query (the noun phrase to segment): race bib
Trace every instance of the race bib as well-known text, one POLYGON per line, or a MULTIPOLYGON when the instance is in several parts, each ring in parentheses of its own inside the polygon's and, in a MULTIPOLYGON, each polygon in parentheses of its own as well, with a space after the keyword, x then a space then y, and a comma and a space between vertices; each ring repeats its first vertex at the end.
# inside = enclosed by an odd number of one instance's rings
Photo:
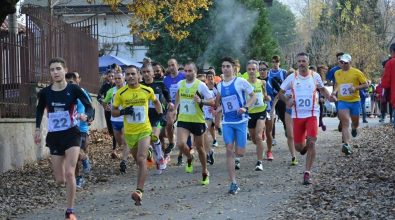
POLYGON ((196 114, 195 102, 194 100, 184 99, 180 101, 180 113, 183 114, 193 115, 196 114))
POLYGON ((302 108, 311 108, 313 103, 312 102, 312 96, 306 96, 308 95, 304 96, 301 95, 297 97, 296 102, 297 108, 301 109, 302 108))
POLYGON ((203 106, 203 110, 205 115, 205 118, 213 118, 213 116, 210 110, 211 110, 212 107, 208 106, 203 106))
POLYGON ((258 107, 263 106, 264 102, 263 99, 263 95, 260 91, 259 93, 256 93, 256 98, 257 98, 253 106, 256 107, 258 107))
MULTIPOLYGON (((154 107, 153 101, 150 100, 149 103, 149 108, 155 108, 155 105, 154 107)), ((159 101, 159 94, 155 94, 157 100, 158 99, 159 101)))
POLYGON ((340 87, 340 94, 343 96, 350 96, 353 94, 348 90, 353 87, 353 84, 351 83, 347 84, 341 84, 340 87))
POLYGON ((133 108, 134 112, 133 115, 126 115, 126 119, 128 123, 144 123, 146 120, 145 107, 143 106, 134 106, 133 108))
POLYGON ((229 112, 236 111, 240 108, 238 100, 236 95, 232 95, 230 96, 222 97, 222 101, 224 108, 223 110, 225 113, 229 112))
POLYGON ((174 102, 176 99, 176 95, 179 88, 178 88, 177 84, 174 84, 170 86, 170 92, 171 98, 174 102))
POLYGON ((58 112, 53 112, 48 114, 48 128, 49 132, 53 132, 66 130, 70 128, 71 126, 71 119, 68 111, 60 111, 58 112))

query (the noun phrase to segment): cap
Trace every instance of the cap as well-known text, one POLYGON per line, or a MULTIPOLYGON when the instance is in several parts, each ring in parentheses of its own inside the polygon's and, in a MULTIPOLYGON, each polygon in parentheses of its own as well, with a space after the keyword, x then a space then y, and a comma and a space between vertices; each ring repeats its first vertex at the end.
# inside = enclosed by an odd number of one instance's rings
POLYGON ((340 61, 346 62, 347 63, 351 61, 351 55, 349 54, 344 54, 340 57, 340 61))

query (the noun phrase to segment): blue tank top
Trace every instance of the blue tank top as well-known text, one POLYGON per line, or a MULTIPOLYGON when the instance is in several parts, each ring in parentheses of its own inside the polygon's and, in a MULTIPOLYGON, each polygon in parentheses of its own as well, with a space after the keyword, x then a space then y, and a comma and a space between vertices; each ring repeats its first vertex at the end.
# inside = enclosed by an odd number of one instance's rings
POLYGON ((169 75, 164 78, 163 82, 168 90, 170 94, 172 102, 174 103, 175 101, 175 97, 178 90, 178 88, 177 83, 182 80, 185 79, 185 76, 183 72, 179 72, 177 76, 173 78, 169 75))
POLYGON ((221 82, 221 97, 223 116, 223 122, 226 123, 228 122, 233 123, 241 122, 247 119, 248 119, 248 114, 238 114, 238 109, 242 107, 246 103, 244 90, 242 93, 242 97, 241 98, 236 89, 235 84, 235 83, 238 78, 239 77, 235 77, 232 83, 228 86, 224 86, 224 82, 221 82))

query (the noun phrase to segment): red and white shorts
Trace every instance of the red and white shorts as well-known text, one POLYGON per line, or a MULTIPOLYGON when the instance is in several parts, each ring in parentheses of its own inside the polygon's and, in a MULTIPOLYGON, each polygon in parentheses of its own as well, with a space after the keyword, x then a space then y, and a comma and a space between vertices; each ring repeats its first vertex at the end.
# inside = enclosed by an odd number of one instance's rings
POLYGON ((301 144, 305 142, 306 136, 308 137, 317 138, 318 132, 318 121, 316 116, 310 116, 312 117, 304 118, 293 118, 293 123, 294 143, 297 144, 301 144))

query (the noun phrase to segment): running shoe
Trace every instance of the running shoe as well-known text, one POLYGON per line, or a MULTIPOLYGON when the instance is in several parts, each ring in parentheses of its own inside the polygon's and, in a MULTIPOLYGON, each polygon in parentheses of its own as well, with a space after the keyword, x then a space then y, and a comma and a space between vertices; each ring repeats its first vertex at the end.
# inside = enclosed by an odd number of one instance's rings
POLYGON ((381 118, 379 120, 380 123, 384 122, 384 120, 385 119, 381 118))
POLYGON ((207 162, 211 165, 213 165, 215 160, 214 157, 214 152, 212 149, 208 154, 207 156, 208 158, 207 162))
POLYGON ((126 166, 126 161, 122 160, 120 163, 120 170, 121 174, 125 174, 126 172, 127 164, 126 166))
POLYGON ((342 152, 347 156, 352 154, 351 147, 347 144, 343 144, 342 148, 342 152))
POLYGON ((208 185, 209 183, 209 174, 205 173, 202 174, 202 179, 201 184, 204 185, 208 185))
POLYGON ((192 158, 187 160, 187 163, 185 168, 185 172, 188 173, 192 173, 193 171, 193 163, 194 159, 192 156, 192 158))
POLYGON ((83 177, 81 176, 77 176, 76 179, 76 186, 78 189, 82 189, 84 184, 85 184, 85 181, 83 177))
POLYGON ((230 188, 228 192, 231 194, 236 195, 234 194, 238 194, 237 193, 240 189, 238 185, 237 184, 232 182, 230 185, 230 188))
POLYGON ((170 154, 173 148, 174 148, 174 144, 173 143, 169 143, 169 144, 165 150, 164 149, 164 154, 170 154))
POLYGON ((357 135, 357 128, 352 128, 352 129, 351 133, 353 137, 356 137, 357 135))
POLYGON ((274 159, 273 155, 271 151, 267 151, 266 154, 267 160, 273 160, 274 159))
POLYGON ((311 176, 310 172, 306 171, 304 172, 303 181, 303 185, 307 185, 312 184, 311 177, 311 176))
POLYGON ((277 142, 274 138, 272 141, 272 146, 276 146, 277 144, 277 142))
POLYGON ((298 161, 297 161, 296 157, 292 157, 291 161, 291 165, 294 166, 298 165, 298 161))
POLYGON ((183 164, 183 157, 182 156, 178 156, 177 161, 177 166, 182 166, 183 164))
POLYGON ((165 170, 167 167, 167 160, 163 158, 162 157, 159 161, 159 167, 161 170, 165 170))
POLYGON ((255 171, 263 171, 263 166, 261 161, 257 161, 255 169, 255 171))
POLYGON ((216 130, 218 131, 218 135, 220 135, 221 137, 222 133, 222 130, 223 129, 219 128, 216 130))
POLYGON ((240 170, 240 159, 235 159, 235 170, 240 170))
POLYGON ((84 172, 86 174, 90 173, 91 169, 91 167, 90 162, 88 157, 84 160, 82 160, 83 173, 84 172))
POLYGON ((212 146, 214 147, 218 147, 218 143, 217 140, 213 140, 213 142, 212 146))
POLYGON ((367 120, 363 120, 363 123, 368 123, 368 121, 367 120))
POLYGON ((65 215, 65 219, 68 220, 77 220, 77 218, 75 214, 76 213, 71 212, 70 214, 70 212, 66 212, 65 215))
POLYGON ((135 190, 137 191, 133 192, 131 196, 134 201, 135 201, 135 205, 137 206, 141 206, 141 202, 143 194, 140 190, 135 190))

